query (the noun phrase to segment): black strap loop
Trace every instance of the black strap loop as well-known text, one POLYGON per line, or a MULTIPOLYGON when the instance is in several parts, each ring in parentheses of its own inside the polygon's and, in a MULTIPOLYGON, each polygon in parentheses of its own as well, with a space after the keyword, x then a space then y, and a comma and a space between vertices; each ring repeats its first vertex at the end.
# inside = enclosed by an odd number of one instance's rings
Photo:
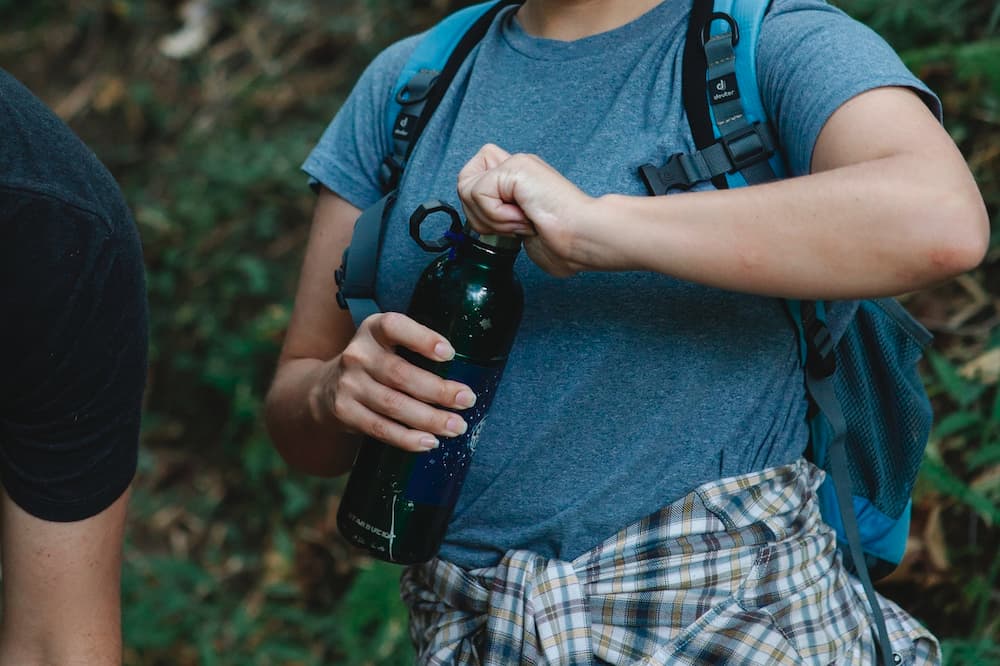
POLYGON ((739 27, 735 20, 729 15, 724 13, 716 12, 711 14, 707 22, 705 22, 702 32, 702 40, 703 44, 708 42, 711 38, 710 32, 712 23, 716 20, 721 20, 726 22, 730 28, 730 32, 725 34, 731 34, 731 42, 733 49, 737 46, 740 40, 740 36, 739 27))

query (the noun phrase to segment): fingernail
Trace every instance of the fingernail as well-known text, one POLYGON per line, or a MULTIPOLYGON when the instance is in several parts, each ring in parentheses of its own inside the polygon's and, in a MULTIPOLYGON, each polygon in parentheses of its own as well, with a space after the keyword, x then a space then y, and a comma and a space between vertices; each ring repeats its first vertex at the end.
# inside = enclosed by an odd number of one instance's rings
POLYGON ((438 448, 440 443, 438 439, 434 437, 430 436, 425 436, 420 439, 420 444, 427 450, 432 450, 438 448))
POLYGON ((455 356, 455 351, 450 344, 443 342, 439 342, 434 349, 435 354, 442 360, 450 360, 455 356))
POLYGON ((468 408, 473 406, 476 402, 477 398, 475 394, 470 391, 463 390, 458 393, 455 400, 457 406, 463 408, 468 408))
POLYGON ((446 427, 449 436, 454 437, 459 436, 465 433, 467 429, 467 425, 464 420, 456 416, 452 416, 447 422, 446 427))

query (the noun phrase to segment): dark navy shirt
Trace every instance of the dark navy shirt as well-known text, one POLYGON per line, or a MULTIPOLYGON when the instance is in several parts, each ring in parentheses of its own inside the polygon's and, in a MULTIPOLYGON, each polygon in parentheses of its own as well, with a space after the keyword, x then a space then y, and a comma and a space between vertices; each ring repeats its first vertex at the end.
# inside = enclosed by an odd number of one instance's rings
POLYGON ((146 372, 147 313, 141 248, 135 226, 115 180, 73 132, 20 83, 0 69, 0 479, 11 498, 31 515, 51 521, 74 521, 97 514, 119 497, 128 486, 135 472, 141 401, 146 372))

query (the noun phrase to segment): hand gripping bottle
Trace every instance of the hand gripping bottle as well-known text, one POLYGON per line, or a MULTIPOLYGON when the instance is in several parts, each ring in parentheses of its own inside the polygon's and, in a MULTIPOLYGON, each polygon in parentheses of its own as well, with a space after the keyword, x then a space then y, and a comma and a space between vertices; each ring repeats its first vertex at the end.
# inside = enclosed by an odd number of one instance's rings
POLYGON ((407 360, 442 377, 464 383, 474 390, 478 400, 472 408, 457 411, 469 425, 465 435, 441 439, 438 449, 422 453, 407 452, 368 437, 361 446, 338 510, 338 527, 346 539, 380 559, 407 565, 432 559, 441 544, 519 324, 523 307, 523 290, 512 268, 521 246, 519 238, 479 235, 464 229, 457 210, 439 201, 431 201, 419 206, 410 219, 410 234, 424 250, 434 252, 448 249, 428 265, 417 282, 407 314, 416 321, 444 335, 457 351, 453 361, 436 362, 404 349, 397 350, 407 360), (451 217, 451 227, 444 239, 433 243, 421 239, 420 226, 429 215, 443 211, 451 217))

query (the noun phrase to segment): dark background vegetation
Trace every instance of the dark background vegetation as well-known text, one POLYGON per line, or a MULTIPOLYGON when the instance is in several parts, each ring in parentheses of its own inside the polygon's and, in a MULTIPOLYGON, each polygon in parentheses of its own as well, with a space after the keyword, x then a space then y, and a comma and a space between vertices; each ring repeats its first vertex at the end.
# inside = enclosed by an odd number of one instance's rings
MULTIPOLYGON (((313 199, 298 167, 366 63, 391 40, 425 27, 460 3, 441 0, 214 0, 203 2, 124 0, 0 0, 0 65, 25 82, 88 142, 121 182, 144 238, 153 321, 153 351, 142 452, 128 532, 123 586, 126 663, 149 665, 405 664, 412 661, 393 567, 374 563, 350 550, 336 533, 334 519, 341 482, 306 478, 288 470, 270 446, 260 418, 261 405, 288 317, 313 199)), ((1000 308, 1000 243, 996 239, 984 267, 942 286, 903 299, 938 337, 924 373, 939 413, 917 495, 917 508, 906 562, 881 588, 921 618, 943 639, 948 664, 1000 664, 1000 403, 1000 308)), ((842 0, 836 3, 880 32, 944 99, 948 127, 976 174, 996 223, 1000 200, 1000 7, 988 0, 842 0)))

